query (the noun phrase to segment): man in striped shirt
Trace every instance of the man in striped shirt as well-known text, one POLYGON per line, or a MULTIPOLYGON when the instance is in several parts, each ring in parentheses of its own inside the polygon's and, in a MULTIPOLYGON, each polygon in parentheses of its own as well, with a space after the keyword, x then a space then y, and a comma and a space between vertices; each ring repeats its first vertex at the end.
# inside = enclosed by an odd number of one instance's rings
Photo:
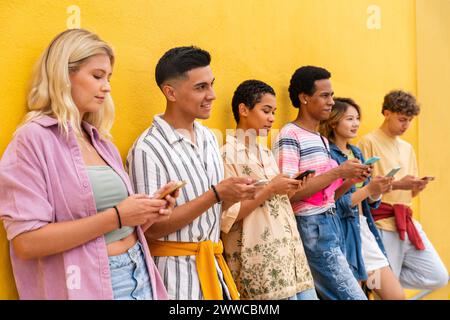
POLYGON ((128 153, 127 162, 129 174, 136 192, 151 195, 161 186, 170 181, 186 181, 187 185, 181 189, 173 214, 165 221, 152 225, 145 234, 151 251, 171 299, 238 299, 238 293, 228 268, 222 256, 223 247, 220 241, 220 224, 222 201, 228 205, 244 200, 253 198, 256 190, 252 179, 246 177, 223 179, 224 170, 216 138, 212 132, 194 120, 209 118, 215 94, 213 88, 214 77, 210 65, 210 56, 208 52, 195 47, 177 47, 166 52, 157 64, 155 74, 157 83, 166 98, 166 109, 164 114, 155 116, 151 127, 142 133, 128 153))
POLYGON ((299 230, 317 290, 323 299, 337 299, 342 300, 367 299, 353 274, 343 252, 344 248, 341 239, 340 222, 335 210, 335 200, 345 193, 352 184, 354 179, 365 179, 365 175, 369 174, 369 167, 361 164, 356 160, 349 160, 339 166, 331 157, 327 140, 318 133, 317 128, 320 121, 328 118, 334 104, 333 97, 333 91, 330 80, 331 74, 325 69, 312 66, 300 67, 293 75, 288 89, 293 106, 299 110, 296 120, 285 125, 282 129, 274 144, 274 154, 278 161, 280 172, 290 175, 307 170, 315 170, 315 175, 302 190, 296 193, 291 199, 299 230))

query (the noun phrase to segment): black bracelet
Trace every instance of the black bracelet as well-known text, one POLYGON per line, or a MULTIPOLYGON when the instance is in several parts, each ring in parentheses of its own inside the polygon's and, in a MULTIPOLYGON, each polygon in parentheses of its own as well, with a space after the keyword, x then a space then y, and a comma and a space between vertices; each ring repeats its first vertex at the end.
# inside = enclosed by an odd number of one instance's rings
POLYGON ((112 207, 115 209, 118 219, 119 225, 119 229, 122 228, 121 218, 117 207, 115 206, 112 207))
POLYGON ((222 202, 221 201, 221 200, 217 191, 214 185, 211 185, 211 187, 215 195, 217 202, 218 203, 222 202))

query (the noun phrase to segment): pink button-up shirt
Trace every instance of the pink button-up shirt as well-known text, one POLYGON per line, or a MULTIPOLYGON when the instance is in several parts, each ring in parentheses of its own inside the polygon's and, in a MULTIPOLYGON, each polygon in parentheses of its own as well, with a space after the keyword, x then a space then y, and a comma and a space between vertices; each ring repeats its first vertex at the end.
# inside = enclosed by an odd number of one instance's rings
MULTIPOLYGON (((73 131, 70 130, 68 138, 60 133, 57 122, 54 118, 44 116, 20 128, 6 150, 0 162, 0 218, 3 222, 9 240, 22 233, 40 228, 50 223, 75 220, 97 214, 95 202, 85 165, 73 131)), ((17 288, 21 299, 113 299, 108 256, 105 238, 101 236, 78 247, 56 254, 38 259, 26 260, 17 257, 12 246, 10 246, 11 260, 17 288)), ((83 122, 83 126, 91 137, 95 149, 106 162, 124 181, 129 194, 133 193, 128 177, 124 170, 120 155, 115 147, 110 141, 101 139, 95 127, 83 122)), ((151 281, 154 299, 167 299, 166 291, 152 259, 141 227, 136 227, 138 237, 144 248, 147 266, 151 281)))

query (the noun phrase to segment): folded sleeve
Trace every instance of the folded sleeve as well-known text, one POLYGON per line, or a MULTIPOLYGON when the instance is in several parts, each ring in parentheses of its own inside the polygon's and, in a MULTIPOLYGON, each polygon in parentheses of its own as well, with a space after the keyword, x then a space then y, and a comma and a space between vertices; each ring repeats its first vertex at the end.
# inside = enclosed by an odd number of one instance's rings
POLYGON ((411 170, 410 174, 417 177, 418 175, 419 177, 419 171, 418 169, 417 158, 414 150, 411 145, 410 147, 411 149, 410 156, 411 170))
MULTIPOLYGON (((222 211, 221 218, 221 232, 227 233, 230 231, 238 216, 241 208, 241 202, 237 202, 227 209, 222 211)), ((239 176, 235 167, 231 159, 228 153, 224 160, 224 178, 237 177, 239 176)))
POLYGON ((49 201, 48 191, 49 187, 45 175, 46 170, 45 163, 45 157, 42 153, 42 149, 35 145, 32 140, 20 136, 16 136, 6 150, 0 163, 0 192, 1 196, 0 205, 0 218, 3 222, 7 235, 8 240, 11 240, 19 234, 37 229, 42 227, 54 220, 54 211, 53 207, 49 201))
POLYGON ((299 172, 300 166, 300 160, 301 148, 299 143, 296 138, 288 135, 282 136, 280 135, 276 141, 273 146, 273 153, 281 173, 286 174, 290 176, 299 172))
POLYGON ((241 202, 237 202, 227 209, 222 212, 221 221, 221 231, 225 233, 228 233, 231 229, 234 223, 235 223, 240 211, 241 206, 241 202))
POLYGON ((368 159, 374 156, 372 147, 370 139, 364 138, 358 142, 357 146, 361 151, 364 158, 368 159))
POLYGON ((171 181, 167 171, 165 170, 165 166, 161 163, 156 155, 149 151, 145 151, 139 147, 135 147, 130 153, 128 157, 128 173, 135 193, 144 194, 151 196, 159 189, 171 181))

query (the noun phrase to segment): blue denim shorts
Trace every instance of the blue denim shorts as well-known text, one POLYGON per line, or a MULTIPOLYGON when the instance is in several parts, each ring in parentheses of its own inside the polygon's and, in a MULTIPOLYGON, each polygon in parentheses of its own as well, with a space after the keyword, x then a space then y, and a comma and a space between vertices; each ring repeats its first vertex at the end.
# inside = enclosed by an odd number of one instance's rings
POLYGON ((351 270, 344 253, 339 219, 334 210, 330 209, 324 213, 310 216, 296 216, 298 230, 301 236, 306 254, 317 290, 322 299, 343 300, 366 300, 367 298, 358 283, 351 270))
POLYGON ((145 260, 143 249, 141 244, 138 242, 125 253, 115 256, 109 256, 109 263, 114 300, 152 300, 152 291, 150 279, 145 260))

